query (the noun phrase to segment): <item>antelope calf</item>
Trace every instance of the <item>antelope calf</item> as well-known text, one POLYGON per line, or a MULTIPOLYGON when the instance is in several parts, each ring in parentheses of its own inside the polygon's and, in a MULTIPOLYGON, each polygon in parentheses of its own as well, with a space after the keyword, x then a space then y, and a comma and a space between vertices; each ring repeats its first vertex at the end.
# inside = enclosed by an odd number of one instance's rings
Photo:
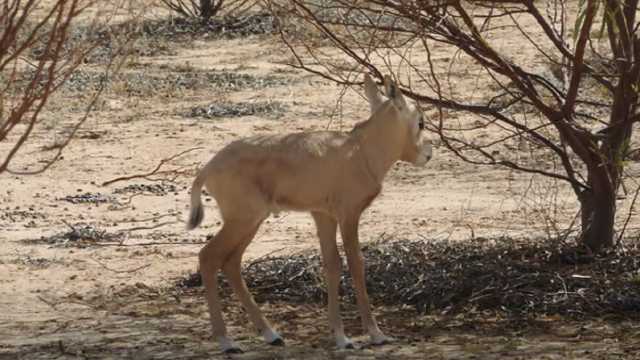
POLYGON ((424 126, 423 114, 418 107, 407 102, 395 83, 387 75, 384 80, 386 97, 379 93, 376 84, 365 74, 365 91, 372 113, 369 119, 358 124, 349 133, 326 131, 250 137, 232 142, 217 153, 201 170, 194 181, 191 190, 191 206, 187 229, 198 227, 204 217, 200 191, 203 185, 216 200, 223 222, 222 227, 212 240, 199 252, 200 271, 205 288, 213 334, 224 352, 231 353, 242 351, 228 336, 222 315, 218 291, 218 269, 223 271, 254 325, 269 344, 284 345, 284 341, 262 314, 248 290, 241 273, 241 260, 244 252, 262 223, 270 214, 284 210, 309 211, 316 223, 328 290, 328 318, 338 348, 352 348, 353 344, 345 334, 339 310, 338 288, 341 271, 341 262, 336 241, 336 233, 339 226, 357 298, 357 304, 363 325, 374 344, 381 344, 392 340, 380 330, 372 313, 365 285, 365 270, 358 237, 358 227, 360 216, 381 191, 383 179, 393 164, 400 160, 419 166, 426 164, 432 156, 432 146, 423 139, 421 132, 424 126))

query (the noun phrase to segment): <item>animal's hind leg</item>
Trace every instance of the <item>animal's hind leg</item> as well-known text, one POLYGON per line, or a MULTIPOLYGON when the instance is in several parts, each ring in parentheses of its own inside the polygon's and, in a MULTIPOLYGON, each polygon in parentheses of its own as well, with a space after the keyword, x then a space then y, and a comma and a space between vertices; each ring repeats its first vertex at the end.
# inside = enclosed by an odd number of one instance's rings
POLYGON ((223 351, 229 353, 237 353, 242 351, 227 335, 226 327, 222 316, 222 312, 218 290, 218 272, 231 256, 236 249, 242 245, 243 241, 247 236, 247 229, 254 229, 256 222, 234 220, 236 221, 226 221, 221 229, 212 240, 207 243, 202 249, 199 254, 200 271, 205 289, 213 335, 218 342, 223 351))
POLYGON ((284 345, 284 342, 279 334, 275 331, 259 309, 247 287, 246 283, 243 278, 241 272, 241 261, 245 250, 254 237, 262 221, 262 219, 245 237, 240 245, 239 244, 223 266, 223 270, 242 305, 247 312, 252 322, 264 338, 266 342, 272 345, 284 345))

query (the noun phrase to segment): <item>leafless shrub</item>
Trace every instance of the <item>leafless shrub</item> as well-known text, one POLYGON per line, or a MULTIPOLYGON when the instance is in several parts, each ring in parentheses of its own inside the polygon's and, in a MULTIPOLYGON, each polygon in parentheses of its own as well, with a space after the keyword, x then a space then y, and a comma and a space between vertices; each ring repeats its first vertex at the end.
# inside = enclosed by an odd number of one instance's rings
POLYGON ((223 0, 191 0, 187 1, 183 0, 161 0, 166 7, 185 17, 194 17, 201 18, 203 22, 207 21, 218 13, 225 1, 223 0))
POLYGON ((492 2, 478 1, 417 1, 374 0, 364 2, 355 0, 317 1, 294 0, 289 2, 269 1, 273 13, 279 17, 281 37, 292 53, 291 65, 345 85, 359 85, 360 72, 367 70, 381 80, 384 72, 393 71, 403 84, 405 94, 433 108, 429 129, 438 135, 442 144, 462 160, 478 165, 501 166, 562 181, 573 190, 580 208, 581 231, 580 242, 595 251, 614 244, 617 197, 623 186, 625 158, 633 147, 632 134, 633 126, 640 118, 637 108, 640 79, 640 54, 635 50, 640 38, 637 14, 638 0, 565 2, 557 0, 492 2), (527 145, 528 154, 509 148, 514 143, 527 145), (312 38, 296 30, 301 26, 316 35, 312 38), (506 40, 515 41, 518 46, 505 50, 506 40), (519 50, 526 50, 529 56, 520 56, 519 50))
MULTIPOLYGON (((0 16, 0 76, 2 83, 0 90, 0 143, 8 142, 8 150, 0 156, 0 172, 9 171, 9 165, 23 145, 27 142, 39 123, 39 119, 51 98, 95 49, 99 43, 90 38, 85 41, 72 41, 72 36, 79 23, 83 22, 87 28, 97 32, 105 28, 111 13, 89 18, 85 14, 93 6, 105 5, 92 0, 59 0, 48 2, 36 0, 31 1, 10 0, 2 2, 0 16)), ((88 98, 84 115, 77 119, 70 132, 56 147, 55 155, 44 163, 40 168, 23 172, 12 171, 13 173, 30 174, 43 171, 53 164, 87 118, 102 91, 103 85, 88 98)), ((105 68, 105 73, 108 77, 119 65, 112 56, 105 68)), ((118 6, 111 3, 115 10, 118 6)))
POLYGON ((210 18, 214 17, 222 11, 224 5, 225 15, 235 17, 236 14, 244 13, 256 5, 257 1, 255 0, 197 0, 161 0, 162 4, 168 8, 184 17, 191 18, 199 18, 204 23, 208 22, 210 18))

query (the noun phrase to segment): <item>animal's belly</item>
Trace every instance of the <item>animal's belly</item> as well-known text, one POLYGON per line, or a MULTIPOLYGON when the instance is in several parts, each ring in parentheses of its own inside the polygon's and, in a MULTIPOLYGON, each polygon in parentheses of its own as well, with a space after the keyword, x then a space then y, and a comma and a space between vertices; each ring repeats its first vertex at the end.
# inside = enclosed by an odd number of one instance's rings
POLYGON ((288 210, 297 211, 303 211, 326 210, 330 203, 330 199, 334 198, 338 190, 341 177, 337 175, 329 176, 333 171, 322 164, 315 163, 316 167, 311 164, 295 164, 295 166, 287 162, 288 166, 280 165, 277 172, 269 167, 263 168, 256 178, 256 183, 275 212, 288 210))
POLYGON ((293 189, 289 189, 290 191, 279 191, 273 194, 271 201, 272 212, 277 213, 283 211, 325 211, 329 210, 331 203, 330 198, 331 198, 330 194, 318 192, 319 191, 291 191, 293 189))

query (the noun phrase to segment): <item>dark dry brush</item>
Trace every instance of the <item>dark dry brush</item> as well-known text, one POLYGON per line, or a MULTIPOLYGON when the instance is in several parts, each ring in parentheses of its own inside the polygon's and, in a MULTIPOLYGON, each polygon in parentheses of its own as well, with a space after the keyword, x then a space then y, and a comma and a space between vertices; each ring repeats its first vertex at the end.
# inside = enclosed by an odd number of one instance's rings
POLYGON ((35 211, 33 207, 29 207, 28 210, 22 210, 18 207, 12 210, 9 206, 4 209, 0 210, 0 223, 5 222, 12 223, 30 220, 42 220, 46 218, 46 215, 43 213, 35 211))
POLYGON ((176 193, 177 189, 175 185, 170 184, 155 183, 157 184, 133 184, 127 185, 123 187, 117 188, 112 192, 115 194, 136 194, 145 193, 159 196, 163 196, 172 193, 176 193))
POLYGON ((155 20, 145 20, 139 30, 146 36, 161 37, 169 39, 179 39, 185 36, 215 39, 218 38, 230 39, 244 37, 252 35, 273 34, 277 31, 277 23, 275 19, 272 15, 265 13, 259 13, 233 17, 223 17, 213 18, 203 23, 201 19, 180 17, 155 20))
POLYGON ((277 101, 258 101, 256 102, 217 102, 209 104, 210 105, 192 107, 190 111, 184 115, 187 117, 200 117, 208 119, 224 117, 240 117, 258 115, 262 115, 275 118, 281 117, 286 111, 286 105, 277 101))
MULTIPOLYGON (((609 314, 640 318, 640 244, 636 241, 627 245, 626 249, 594 256, 577 253, 566 245, 560 245, 546 241, 536 242, 501 239, 494 241, 478 240, 463 242, 442 242, 403 241, 370 244, 363 248, 367 269, 367 286, 374 303, 396 306, 410 306, 420 313, 470 313, 484 311, 494 311, 510 317, 518 317, 557 314, 576 318, 609 314)), ((319 255, 315 252, 304 252, 288 256, 271 256, 255 260, 244 268, 244 273, 248 284, 258 301, 280 301, 296 303, 325 302, 326 296, 319 255)), ((342 275, 340 293, 350 301, 356 301, 346 268, 342 275)), ((191 275, 179 282, 179 286, 187 287, 200 285, 198 275, 191 275)))
POLYGON ((112 197, 99 193, 94 193, 86 192, 81 194, 75 195, 69 195, 58 199, 64 201, 74 204, 92 204, 96 205, 113 201, 112 197))
MULTIPOLYGON (((93 92, 104 86, 108 90, 115 91, 132 96, 146 96, 171 93, 177 91, 208 89, 227 92, 238 91, 247 89, 256 90, 287 85, 295 82, 296 80, 283 77, 270 75, 262 76, 244 73, 227 69, 209 71, 190 68, 169 69, 146 67, 144 71, 119 73, 109 77, 103 72, 76 70, 61 86, 68 91, 84 93, 93 92)), ((18 74, 15 81, 16 91, 21 91, 25 89, 33 77, 33 70, 28 70, 18 74)), ((47 79, 44 75, 40 81, 44 84, 47 79)))
MULTIPOLYGON (((6 263, 19 265, 27 267, 33 269, 45 269, 54 264, 60 264, 63 262, 59 259, 55 258, 33 257, 27 254, 16 254, 16 257, 6 262, 6 263)), ((4 264, 2 260, 0 260, 0 264, 4 264)))
POLYGON ((38 239, 26 240, 24 241, 28 243, 47 244, 60 247, 76 247, 83 248, 100 243, 121 241, 123 233, 112 233, 90 224, 80 223, 75 224, 65 224, 68 226, 69 230, 61 232, 48 236, 43 236, 38 239))
POLYGON ((286 85, 292 83, 292 79, 275 76, 259 76, 230 70, 208 71, 193 69, 178 69, 174 72, 164 72, 154 68, 149 68, 145 72, 130 72, 119 74, 108 80, 103 73, 84 71, 77 71, 63 84, 67 90, 81 92, 94 91, 100 87, 103 82, 109 85, 118 84, 118 91, 135 96, 142 96, 170 92, 211 88, 221 91, 237 91, 247 89, 261 89, 286 85))
MULTIPOLYGON (((134 20, 97 30, 91 27, 78 27, 73 29, 70 44, 91 41, 98 45, 84 61, 91 63, 104 63, 116 55, 147 56, 176 55, 176 49, 196 39, 229 39, 245 37, 253 35, 270 34, 276 33, 274 18, 268 14, 248 14, 243 16, 222 18, 213 18, 204 23, 198 19, 192 18, 172 17, 157 19, 134 20), (125 39, 133 39, 128 47, 120 46, 125 39)), ((34 56, 40 51, 37 47, 34 52, 34 56)))
MULTIPOLYGON (((276 32, 276 23, 273 16, 263 13, 254 13, 235 17, 213 18, 204 23, 200 20, 193 18, 171 17, 159 19, 136 19, 117 24, 112 24, 105 26, 88 25, 71 26, 67 40, 64 45, 63 54, 68 54, 79 44, 93 44, 93 49, 82 59, 87 63, 107 63, 116 56, 163 56, 176 54, 176 48, 183 46, 196 39, 229 39, 245 37, 253 35, 272 34, 276 32)), ((47 48, 46 37, 41 37, 29 51, 29 56, 35 59, 43 57, 47 48)), ((35 23, 26 23, 25 28, 30 29, 35 27, 35 23)), ((49 29, 45 27, 40 29, 39 34, 45 33, 49 29)))

